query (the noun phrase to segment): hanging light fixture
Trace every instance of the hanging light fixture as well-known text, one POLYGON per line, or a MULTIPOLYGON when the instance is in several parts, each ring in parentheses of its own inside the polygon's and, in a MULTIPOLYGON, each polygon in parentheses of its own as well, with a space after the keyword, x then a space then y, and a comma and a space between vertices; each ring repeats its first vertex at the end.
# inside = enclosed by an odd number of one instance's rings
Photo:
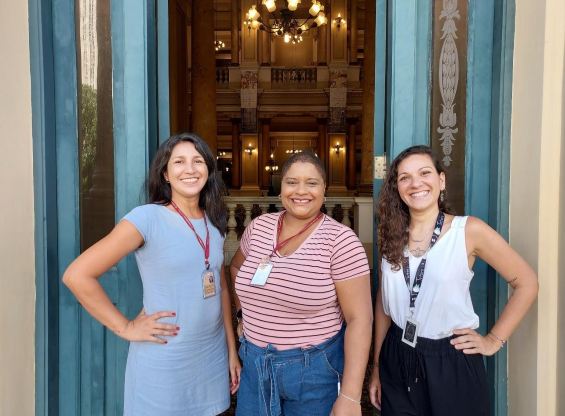
POLYGON ((226 45, 225 44, 222 40, 218 40, 217 38, 216 29, 216 18, 217 12, 218 11, 214 10, 214 47, 216 52, 217 52, 225 48, 226 45))
POLYGON ((285 150, 286 155, 287 154, 291 154, 300 153, 302 152, 302 149, 295 148, 295 139, 293 136, 292 141, 292 148, 290 149, 285 150))
POLYGON ((305 18, 300 18, 295 13, 302 0, 286 0, 286 6, 277 11, 276 0, 262 0, 262 4, 268 12, 268 16, 263 20, 255 5, 252 5, 246 14, 245 25, 250 29, 259 29, 283 38, 284 42, 293 44, 300 43, 303 39, 302 34, 311 29, 327 24, 327 18, 323 12, 324 7, 319 0, 312 0, 312 4, 308 11, 309 15, 305 18))
POLYGON ((224 48, 225 48, 225 43, 223 41, 216 39, 214 42, 215 51, 218 51, 224 48))

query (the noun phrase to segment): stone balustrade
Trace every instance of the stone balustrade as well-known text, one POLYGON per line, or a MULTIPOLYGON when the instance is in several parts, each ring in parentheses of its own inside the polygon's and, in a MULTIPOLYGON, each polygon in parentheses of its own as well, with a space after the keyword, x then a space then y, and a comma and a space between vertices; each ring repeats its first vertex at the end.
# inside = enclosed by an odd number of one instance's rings
POLYGON ((289 68, 287 67, 271 67, 271 88, 316 88, 317 82, 317 67, 311 67, 289 68))
POLYGON ((229 86, 229 78, 230 74, 229 67, 216 67, 216 80, 217 88, 228 88, 229 86))
MULTIPOLYGON (((239 196, 237 197, 226 197, 225 199, 228 210, 228 228, 224 248, 224 252, 225 264, 229 264, 235 252, 239 246, 239 238, 245 227, 250 223, 252 219, 266 212, 277 212, 283 209, 279 197, 261 197, 257 196, 247 197, 239 196)), ((339 222, 349 227, 353 228, 354 223, 356 228, 363 226, 368 223, 372 225, 372 213, 365 210, 361 210, 357 209, 358 204, 355 197, 327 197, 321 210, 339 222), (369 218, 353 218, 360 213, 369 218)), ((359 236, 359 229, 354 230, 359 236)))

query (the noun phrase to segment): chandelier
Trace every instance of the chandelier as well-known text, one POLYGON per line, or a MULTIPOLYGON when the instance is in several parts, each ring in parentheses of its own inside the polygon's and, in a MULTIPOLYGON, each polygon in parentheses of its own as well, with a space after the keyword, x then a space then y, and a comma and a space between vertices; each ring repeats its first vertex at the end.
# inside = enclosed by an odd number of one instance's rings
POLYGON ((216 52, 217 52, 225 48, 226 45, 225 44, 222 40, 218 40, 217 38, 216 29, 217 25, 216 20, 217 13, 218 13, 216 9, 214 9, 214 47, 216 52))
POLYGON ((312 4, 309 10, 309 15, 305 18, 299 18, 294 14, 301 0, 285 0, 286 6, 277 10, 276 0, 262 0, 262 4, 267 10, 268 16, 264 21, 254 5, 253 4, 246 14, 246 18, 245 23, 249 29, 259 29, 283 38, 285 43, 297 44, 303 40, 302 34, 311 29, 327 24, 327 18, 323 12, 324 6, 317 0, 312 0, 312 4))
POLYGON ((214 45, 215 51, 218 51, 224 48, 225 48, 225 43, 221 40, 217 40, 217 38, 214 42, 214 45))

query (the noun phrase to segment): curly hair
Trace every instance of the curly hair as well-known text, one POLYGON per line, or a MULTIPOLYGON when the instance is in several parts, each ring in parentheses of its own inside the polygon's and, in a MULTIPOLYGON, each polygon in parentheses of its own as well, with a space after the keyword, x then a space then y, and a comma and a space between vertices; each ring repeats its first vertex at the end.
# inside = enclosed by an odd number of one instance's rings
POLYGON ((151 164, 147 181, 147 202, 163 205, 169 204, 172 197, 171 185, 165 180, 164 175, 173 150, 176 145, 182 142, 189 142, 194 144, 196 150, 203 158, 206 164, 208 171, 208 178, 206 183, 200 193, 199 200, 199 207, 204 210, 206 214, 214 226, 218 229, 222 236, 225 236, 227 225, 226 207, 223 198, 226 194, 225 186, 217 169, 216 158, 207 144, 201 137, 193 133, 183 133, 170 137, 160 145, 151 164))
MULTIPOLYGON (((436 156, 435 156, 430 147, 422 145, 417 145, 408 148, 403 151, 393 160, 385 178, 384 183, 379 196, 377 206, 377 218, 378 224, 377 228, 379 252, 380 259, 386 259, 391 265, 393 270, 399 270, 401 267, 404 249, 408 243, 408 228, 410 221, 410 215, 408 207, 400 197, 397 186, 398 174, 398 166, 402 161, 410 156, 419 154, 428 155, 431 159, 438 174, 445 173, 445 170, 436 156)), ((441 211, 448 213, 453 213, 444 197, 444 201, 438 200, 438 206, 441 211)))

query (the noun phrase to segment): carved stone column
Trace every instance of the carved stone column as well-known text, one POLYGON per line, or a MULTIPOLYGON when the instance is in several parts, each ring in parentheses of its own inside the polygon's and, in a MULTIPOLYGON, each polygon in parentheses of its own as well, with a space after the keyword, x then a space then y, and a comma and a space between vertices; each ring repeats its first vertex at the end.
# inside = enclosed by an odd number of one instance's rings
POLYGON ((260 63, 261 66, 271 66, 271 35, 266 31, 260 31, 258 34, 259 49, 260 63))
POLYGON ((356 147, 356 136, 357 118, 347 118, 348 130, 347 143, 346 154, 347 158, 346 179, 346 185, 349 190, 352 190, 356 188, 356 157, 355 153, 356 147))
POLYGON ((349 30, 350 34, 349 41, 349 50, 350 54, 349 59, 350 64, 357 63, 357 0, 350 0, 350 21, 349 30))
POLYGON ((192 0, 192 76, 191 83, 192 95, 191 106, 192 110, 191 117, 193 131, 203 137, 215 155, 217 146, 216 94, 214 34, 210 28, 214 26, 214 17, 213 2, 206 0, 192 0))
POLYGON ((260 150, 260 156, 258 170, 259 168, 259 176, 261 179, 261 189, 268 189, 270 184, 270 174, 264 169, 268 164, 270 154, 271 150, 270 139, 270 119, 261 119, 261 138, 259 152, 260 150))
POLYGON ((328 60, 327 57, 327 40, 328 34, 327 29, 328 25, 323 25, 317 29, 318 33, 317 48, 317 64, 323 66, 327 65, 328 60))
POLYGON ((361 170, 360 193, 365 194, 372 194, 373 172, 373 147, 374 125, 374 112, 375 64, 375 29, 376 11, 375 0, 366 1, 365 18, 364 55, 363 104, 362 127, 362 149, 361 170))
POLYGON ((328 148, 328 132, 327 128, 328 126, 328 119, 322 118, 317 120, 318 126, 318 142, 317 153, 319 157, 324 165, 327 172, 328 170, 328 157, 327 157, 329 153, 328 148))
POLYGON ((235 65, 239 65, 239 35, 240 21, 239 4, 239 0, 232 0, 231 5, 231 11, 232 15, 231 22, 231 64, 235 66, 235 65))
POLYGON ((232 127, 232 180, 231 187, 234 189, 239 189, 241 186, 241 159, 242 149, 240 137, 240 119, 233 118, 235 119, 231 119, 232 127))

